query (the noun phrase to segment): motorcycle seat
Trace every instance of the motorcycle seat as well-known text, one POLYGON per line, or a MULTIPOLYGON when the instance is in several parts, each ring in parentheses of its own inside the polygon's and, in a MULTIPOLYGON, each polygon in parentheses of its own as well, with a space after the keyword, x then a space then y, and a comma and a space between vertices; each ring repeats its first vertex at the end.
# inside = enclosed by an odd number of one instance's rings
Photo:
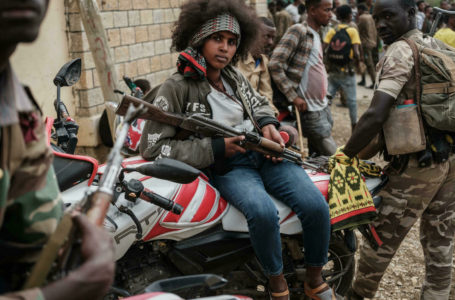
POLYGON ((81 182, 90 179, 96 173, 97 167, 97 163, 95 159, 88 157, 81 156, 64 153, 56 146, 52 145, 52 147, 54 154, 53 166, 55 171, 60 191, 64 191, 81 182))

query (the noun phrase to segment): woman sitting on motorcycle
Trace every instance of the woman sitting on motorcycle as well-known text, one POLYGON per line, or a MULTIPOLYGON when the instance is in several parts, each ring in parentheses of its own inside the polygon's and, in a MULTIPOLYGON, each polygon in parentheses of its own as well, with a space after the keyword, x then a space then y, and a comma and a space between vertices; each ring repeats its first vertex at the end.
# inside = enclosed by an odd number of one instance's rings
MULTIPOLYGON (((140 145, 143 158, 150 159, 168 157, 180 160, 200 169, 208 171, 212 182, 226 200, 240 210, 246 217, 253 247, 258 258, 269 278, 269 289, 272 299, 289 299, 289 291, 284 277, 278 213, 270 194, 291 207, 301 221, 304 233, 303 240, 307 268, 305 290, 314 299, 331 299, 334 293, 323 281, 321 274, 322 267, 326 264, 330 234, 330 227, 328 206, 324 198, 301 167, 295 164, 275 158, 265 157, 257 152, 247 151, 238 145, 245 137, 217 138, 199 136, 183 137, 175 127, 152 121, 147 121, 140 145)), ((246 55, 258 35, 259 21, 253 10, 245 5, 244 0, 192 0, 184 4, 172 35, 173 47, 181 52, 178 59, 178 70, 159 87, 147 95, 146 99, 165 111, 189 114, 198 113, 238 129, 258 132, 285 147, 277 128, 279 124, 266 98, 259 95, 232 65, 240 56, 246 55)))

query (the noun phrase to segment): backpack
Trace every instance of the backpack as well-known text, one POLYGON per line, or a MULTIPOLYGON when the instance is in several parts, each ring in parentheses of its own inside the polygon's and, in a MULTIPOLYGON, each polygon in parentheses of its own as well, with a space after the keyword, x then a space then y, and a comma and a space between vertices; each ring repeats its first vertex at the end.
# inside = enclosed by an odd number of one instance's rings
POLYGON ((418 92, 420 88, 420 111, 425 121, 429 126, 442 131, 446 131, 455 132, 455 52, 449 48, 439 49, 435 49, 429 48, 416 41, 409 39, 404 39, 410 46, 413 51, 415 65, 416 81, 421 83, 417 88, 418 92))
POLYGON ((350 56, 352 45, 351 39, 347 31, 348 27, 339 29, 338 26, 335 34, 331 39, 328 47, 327 54, 328 62, 336 66, 343 67, 349 64, 351 60, 350 56))

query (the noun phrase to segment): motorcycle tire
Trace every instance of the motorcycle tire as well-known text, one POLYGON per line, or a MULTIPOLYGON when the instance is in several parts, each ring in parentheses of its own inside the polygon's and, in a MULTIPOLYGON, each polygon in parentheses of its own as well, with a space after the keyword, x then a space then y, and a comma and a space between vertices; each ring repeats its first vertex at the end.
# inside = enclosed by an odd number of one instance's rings
POLYGON ((354 277, 355 271, 355 261, 354 254, 347 246, 343 240, 337 240, 330 243, 329 248, 329 253, 328 257, 329 261, 325 268, 329 267, 333 264, 333 269, 339 273, 345 272, 343 276, 339 280, 335 280, 328 284, 333 288, 334 288, 337 294, 344 296, 348 290, 351 286, 354 277))

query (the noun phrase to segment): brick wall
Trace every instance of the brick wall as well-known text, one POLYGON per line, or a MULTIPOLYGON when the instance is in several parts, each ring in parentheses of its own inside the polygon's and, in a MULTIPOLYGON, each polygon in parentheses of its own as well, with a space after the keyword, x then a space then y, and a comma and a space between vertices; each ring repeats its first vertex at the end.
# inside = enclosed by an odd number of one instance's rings
MULTIPOLYGON (((120 88, 125 91, 129 91, 121 79, 123 74, 134 79, 141 78, 147 78, 153 86, 163 82, 167 77, 175 71, 175 65, 177 54, 170 51, 172 26, 179 14, 179 7, 186 0, 97 0, 108 39, 112 58, 116 66, 117 76, 120 81, 120 88)), ((76 0, 65 0, 65 12, 67 21, 70 58, 82 57, 83 67, 81 79, 74 90, 76 100, 75 109, 77 118, 92 118, 99 115, 104 109, 104 102, 99 80, 86 36, 83 29, 76 0)), ((246 0, 249 4, 255 8, 259 15, 266 15, 267 6, 265 0, 246 0)), ((97 133, 91 137, 97 140, 97 133)), ((92 141, 86 145, 94 145, 92 141)))
MULTIPOLYGON (((134 79, 139 78, 146 78, 154 85, 160 83, 175 70, 176 53, 170 53, 171 39, 171 26, 178 16, 181 0, 97 0, 108 38, 112 56, 115 63, 119 80, 125 75, 134 79)), ((86 117, 98 114, 104 109, 102 93, 95 66, 83 28, 78 11, 77 2, 73 0, 67 0, 66 12, 68 23, 68 32, 70 56, 74 58, 79 57, 83 60, 83 69, 81 79, 76 88, 76 92, 80 102, 76 104, 76 114, 80 117, 86 117)), ((127 91, 127 87, 121 82, 120 88, 127 91)))

